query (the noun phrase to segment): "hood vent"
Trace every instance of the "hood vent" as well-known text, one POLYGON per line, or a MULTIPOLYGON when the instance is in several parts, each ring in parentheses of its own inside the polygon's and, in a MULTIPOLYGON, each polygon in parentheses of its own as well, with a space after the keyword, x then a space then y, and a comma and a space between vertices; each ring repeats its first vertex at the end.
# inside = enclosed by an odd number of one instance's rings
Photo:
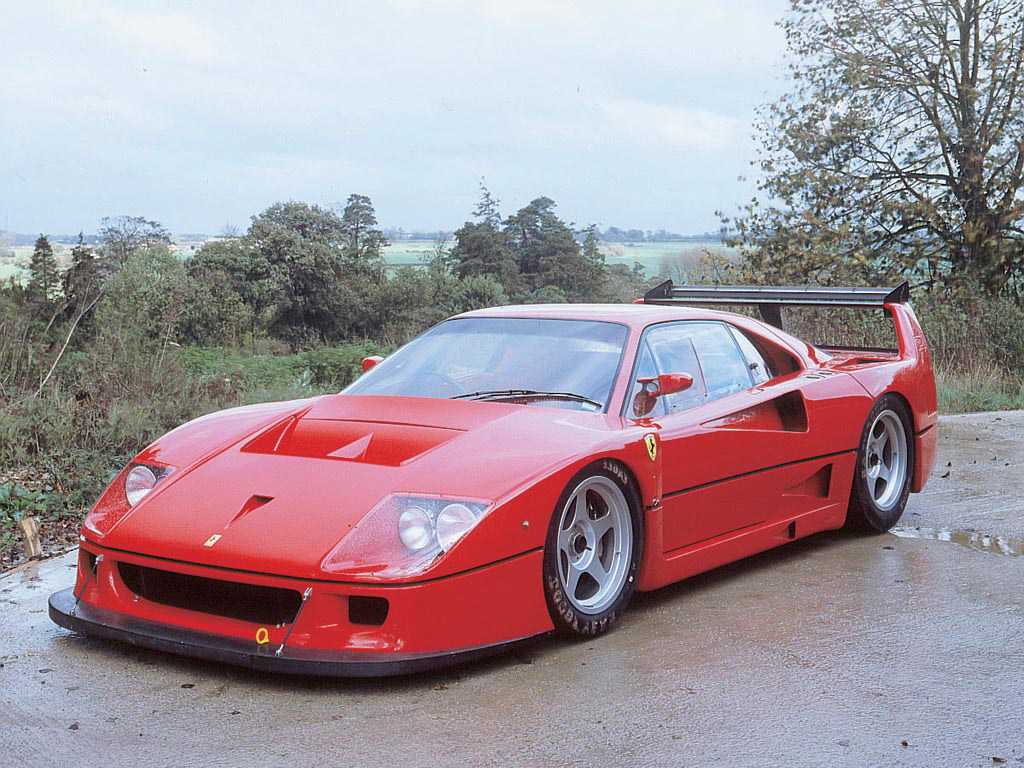
POLYGON ((397 466, 408 462, 461 434, 464 430, 382 422, 330 420, 326 419, 294 418, 274 426, 252 440, 241 449, 246 452, 358 462, 390 466, 397 466))

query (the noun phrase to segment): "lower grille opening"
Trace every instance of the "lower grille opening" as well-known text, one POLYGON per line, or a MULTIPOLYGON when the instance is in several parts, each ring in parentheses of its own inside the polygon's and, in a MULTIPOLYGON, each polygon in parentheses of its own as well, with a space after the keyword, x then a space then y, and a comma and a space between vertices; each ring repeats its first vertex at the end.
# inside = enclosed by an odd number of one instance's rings
POLYGON ((353 624, 375 626, 383 625, 389 612, 389 603, 387 599, 379 597, 352 596, 348 597, 349 614, 349 622, 353 624))
POLYGON ((266 625, 288 624, 292 621, 302 602, 301 594, 294 590, 226 581, 160 570, 123 562, 118 564, 119 573, 126 586, 134 593, 145 599, 168 606, 266 625))

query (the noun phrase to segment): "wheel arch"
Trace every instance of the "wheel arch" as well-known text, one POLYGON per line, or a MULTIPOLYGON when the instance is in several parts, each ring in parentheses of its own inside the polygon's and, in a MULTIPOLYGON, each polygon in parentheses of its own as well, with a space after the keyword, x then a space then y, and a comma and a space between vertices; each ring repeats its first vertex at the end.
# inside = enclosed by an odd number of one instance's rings
MULTIPOLYGON (((900 389, 890 388, 881 393, 875 400, 875 402, 888 395, 896 398, 903 404, 910 416, 912 433, 915 434, 924 428, 920 425, 920 416, 915 411, 908 397, 900 389)), ((913 438, 913 434, 909 437, 913 438)))
POLYGON ((898 399, 906 408, 910 416, 911 433, 908 437, 914 446, 914 460, 909 468, 911 493, 921 493, 935 465, 937 450, 937 437, 936 420, 928 418, 928 414, 914 408, 908 397, 900 389, 890 388, 878 396, 891 395, 898 399))

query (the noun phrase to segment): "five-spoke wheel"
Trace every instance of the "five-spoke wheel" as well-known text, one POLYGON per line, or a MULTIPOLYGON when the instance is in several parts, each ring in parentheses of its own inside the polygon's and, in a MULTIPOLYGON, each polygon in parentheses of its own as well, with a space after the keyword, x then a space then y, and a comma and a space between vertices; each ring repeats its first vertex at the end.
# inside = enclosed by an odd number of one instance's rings
POLYGON ((556 628, 569 634, 592 635, 609 629, 631 595, 642 544, 642 521, 637 513, 636 493, 625 472, 612 463, 602 461, 603 467, 591 467, 577 475, 563 494, 553 516, 545 552, 545 592, 556 628))
POLYGON ((887 510, 897 503, 905 483, 907 468, 907 443, 906 432, 901 419, 896 413, 890 410, 885 410, 878 414, 871 426, 868 437, 867 448, 864 457, 866 474, 871 495, 875 503, 880 509, 887 510))
POLYGON ((914 451, 910 415, 904 402, 894 395, 885 395, 874 404, 867 418, 858 451, 853 490, 850 506, 850 521, 859 527, 878 532, 889 530, 900 518, 907 502, 914 463, 914 451))
POLYGON ((557 538, 560 581, 570 602, 583 613, 594 614, 602 612, 618 595, 626 579, 632 546, 632 523, 627 501, 621 489, 610 479, 598 475, 586 479, 574 490, 563 510, 557 538))

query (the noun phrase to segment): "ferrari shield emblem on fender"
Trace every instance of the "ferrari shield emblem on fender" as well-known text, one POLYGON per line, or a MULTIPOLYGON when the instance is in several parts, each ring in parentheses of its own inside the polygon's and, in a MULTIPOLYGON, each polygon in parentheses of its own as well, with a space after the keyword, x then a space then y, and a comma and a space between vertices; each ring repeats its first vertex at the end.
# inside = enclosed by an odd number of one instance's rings
POLYGON ((655 461, 657 454, 657 440, 655 434, 649 434, 644 437, 644 441, 651 460, 655 461))
POLYGON ((204 543, 204 547, 212 547, 223 537, 219 534, 214 534, 207 539, 204 543))

